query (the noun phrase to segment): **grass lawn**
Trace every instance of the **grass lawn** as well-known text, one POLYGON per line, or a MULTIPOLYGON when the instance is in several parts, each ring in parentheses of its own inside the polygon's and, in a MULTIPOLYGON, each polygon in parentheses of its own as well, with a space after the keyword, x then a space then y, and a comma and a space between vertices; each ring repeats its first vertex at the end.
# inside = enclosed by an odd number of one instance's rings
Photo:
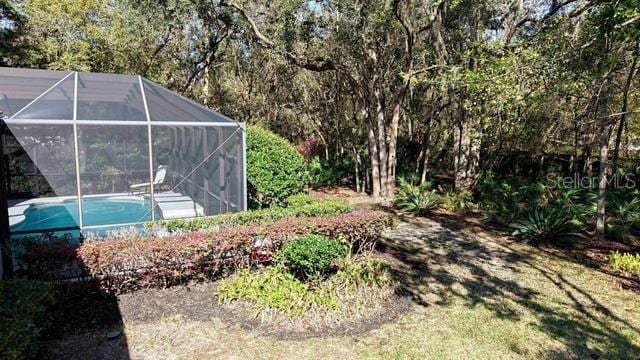
POLYGON ((368 324, 320 337, 291 336, 276 329, 269 331, 238 321, 220 309, 214 297, 215 283, 140 292, 119 297, 123 336, 115 340, 106 340, 103 329, 65 337, 48 343, 49 357, 94 355, 97 351, 110 358, 156 359, 161 358, 191 359, 196 358, 381 358, 397 359, 414 358, 458 359, 513 358, 588 358, 637 359, 640 354, 640 293, 623 289, 613 276, 574 262, 552 252, 522 245, 500 235, 481 230, 472 223, 444 217, 425 219, 405 217, 396 229, 386 233, 383 249, 412 304, 402 314, 381 324, 368 324))

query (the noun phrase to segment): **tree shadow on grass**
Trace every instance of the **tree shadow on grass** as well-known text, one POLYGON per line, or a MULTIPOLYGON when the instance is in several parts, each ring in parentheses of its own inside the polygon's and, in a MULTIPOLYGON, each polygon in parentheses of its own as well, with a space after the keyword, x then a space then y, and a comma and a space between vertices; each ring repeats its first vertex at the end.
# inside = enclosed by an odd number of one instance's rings
MULTIPOLYGON (((531 325, 566 346, 567 352, 552 350, 543 354, 547 357, 596 357, 604 356, 618 359, 639 357, 640 348, 629 335, 639 333, 639 329, 630 322, 615 315, 611 308, 594 297, 588 290, 571 281, 571 277, 555 266, 545 266, 539 262, 539 256, 548 256, 532 248, 502 240, 497 242, 492 231, 446 217, 424 219, 400 215, 402 221, 396 229, 387 233, 380 248, 394 263, 394 274, 404 290, 417 303, 424 306, 446 306, 461 302, 470 309, 481 305, 494 313, 497 318, 513 321, 522 320, 526 312, 532 314, 538 320, 531 325), (543 284, 534 288, 530 284, 543 284)), ((549 258, 552 262, 561 260, 549 258)))

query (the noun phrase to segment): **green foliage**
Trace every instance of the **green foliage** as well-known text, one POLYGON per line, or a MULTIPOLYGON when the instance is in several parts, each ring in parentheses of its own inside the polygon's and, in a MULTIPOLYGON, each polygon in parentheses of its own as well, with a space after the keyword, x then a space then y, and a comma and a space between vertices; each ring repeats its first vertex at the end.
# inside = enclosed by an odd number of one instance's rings
POLYGON ((570 222, 570 217, 561 209, 546 207, 548 208, 537 208, 532 210, 522 219, 510 225, 514 230, 512 235, 520 239, 525 243, 542 244, 546 245, 572 241, 579 237, 578 230, 574 224, 570 222))
POLYGON ((572 218, 574 223, 583 226, 585 226, 595 218, 597 194, 589 190, 578 188, 563 188, 555 190, 549 203, 554 206, 562 209, 572 218))
POLYGON ((198 217, 190 219, 176 219, 144 224, 148 229, 165 230, 170 232, 185 231, 213 230, 224 227, 229 227, 247 225, 255 225, 278 220, 288 217, 307 217, 331 215, 337 215, 352 211, 352 207, 343 200, 331 199, 315 199, 305 193, 287 198, 287 207, 273 206, 267 208, 234 213, 228 213, 205 217, 198 217))
POLYGON ((278 257, 286 267, 298 275, 304 278, 316 278, 325 275, 335 268, 337 260, 345 256, 347 252, 345 245, 339 240, 319 235, 307 235, 292 240, 286 243, 278 254, 278 257))
POLYGON ((629 229, 626 225, 612 221, 610 218, 605 224, 605 236, 609 239, 618 242, 624 243, 631 242, 632 239, 630 235, 629 229))
POLYGON ((620 253, 617 251, 610 255, 609 263, 612 269, 619 271, 631 273, 639 277, 640 279, 640 254, 620 253))
POLYGON ((631 191, 620 190, 616 191, 607 191, 606 206, 607 212, 611 213, 612 215, 626 223, 632 223, 638 217, 638 213, 640 213, 640 199, 636 191, 631 191))
POLYGON ((351 258, 345 258, 340 265, 339 269, 334 278, 338 283, 350 285, 361 286, 375 285, 378 286, 387 286, 392 284, 393 280, 390 273, 390 268, 388 264, 376 258, 367 258, 355 260, 351 258))
POLYGON ((338 308, 338 299, 329 294, 318 291, 312 291, 309 286, 279 266, 267 268, 263 273, 257 273, 246 269, 231 277, 220 281, 217 291, 217 297, 220 302, 229 302, 235 300, 243 300, 248 301, 260 311, 275 309, 282 311, 292 317, 301 316, 314 306, 329 308, 338 308))
POLYGON ((226 303, 236 300, 248 301, 258 312, 274 310, 280 311, 291 317, 298 317, 306 315, 310 310, 317 309, 326 311, 339 310, 349 312, 355 297, 355 304, 367 301, 361 297, 376 297, 382 289, 391 289, 394 283, 388 265, 378 259, 370 258, 363 258, 358 260, 346 259, 340 263, 339 269, 335 275, 322 281, 309 284, 290 273, 286 268, 280 265, 269 267, 262 272, 256 272, 244 269, 230 277, 220 281, 216 294, 218 301, 226 303))
POLYGON ((471 192, 465 190, 455 192, 457 191, 448 191, 442 198, 442 208, 453 212, 457 212, 474 208, 475 206, 471 192))
POLYGON ((429 190, 429 183, 426 182, 418 186, 413 185, 401 179, 399 181, 400 186, 394 202, 400 209, 414 213, 418 215, 424 215, 438 207, 442 200, 440 196, 433 190, 429 190))
POLYGON ((478 186, 481 196, 479 202, 479 206, 483 213, 483 219, 488 222, 495 222, 503 224, 509 224, 519 218, 523 211, 528 192, 526 187, 515 179, 498 180, 492 174, 488 174, 478 186))
POLYGON ((308 172, 304 159, 287 140, 259 126, 247 126, 247 179, 249 186, 249 196, 251 201, 261 207, 274 204, 279 205, 283 204, 288 197, 304 190, 308 182, 308 172))
POLYGON ((13 280, 11 281, 0 281, 0 353, 3 359, 16 359, 35 358, 40 348, 40 338, 48 326, 47 311, 53 300, 52 289, 48 284, 40 282, 21 280, 13 280))
POLYGON ((100 287, 109 292, 125 292, 141 288, 158 287, 166 287, 187 282, 196 279, 214 279, 228 269, 234 269, 248 262, 255 263, 268 261, 272 258, 272 254, 293 238, 313 234, 344 240, 353 254, 358 254, 363 249, 372 249, 379 238, 382 231, 391 224, 389 216, 381 212, 365 211, 355 211, 334 216, 287 218, 259 225, 223 228, 218 231, 179 232, 171 234, 112 234, 105 238, 97 241, 86 241, 81 244, 76 253, 89 275, 100 279, 100 287))
POLYGON ((353 183, 353 174, 355 165, 352 157, 342 156, 329 161, 323 160, 318 157, 314 157, 309 161, 310 179, 310 183, 312 187, 316 188, 324 186, 337 185, 347 185, 353 183))
POLYGON ((299 208, 313 203, 319 200, 307 193, 301 193, 293 195, 292 195, 285 200, 285 205, 290 208, 293 207, 299 208))

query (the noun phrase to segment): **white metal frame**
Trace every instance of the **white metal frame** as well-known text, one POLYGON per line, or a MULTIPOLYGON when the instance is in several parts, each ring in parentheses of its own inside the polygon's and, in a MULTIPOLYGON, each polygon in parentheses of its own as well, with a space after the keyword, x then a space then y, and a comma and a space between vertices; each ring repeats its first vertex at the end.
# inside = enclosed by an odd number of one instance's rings
POLYGON ((77 194, 78 200, 77 202, 78 206, 78 211, 79 227, 82 232, 83 226, 83 220, 82 197, 80 175, 79 152, 77 124, 77 96, 78 74, 76 71, 74 74, 74 88, 73 111, 73 125, 74 143, 75 165, 77 194))
MULTIPOLYGON (((246 146, 246 124, 237 122, 231 118, 229 122, 220 122, 168 121, 153 121, 150 116, 144 86, 144 81, 149 81, 138 75, 138 81, 144 106, 146 121, 112 120, 79 120, 77 116, 78 96, 78 72, 70 72, 10 117, 4 119, 6 124, 27 125, 73 125, 74 147, 76 180, 80 230, 133 225, 139 224, 148 214, 136 222, 119 224, 113 224, 94 226, 85 226, 82 209, 82 193, 81 184, 78 130, 78 125, 107 125, 130 126, 147 126, 149 162, 151 213, 151 219, 155 222, 155 191, 154 187, 153 150, 152 127, 157 126, 213 127, 233 127, 238 128, 185 176, 183 180, 175 186, 173 190, 177 187, 199 168, 229 141, 238 131, 242 131, 242 167, 243 182, 242 201, 237 205, 242 212, 247 210, 246 146), (72 75, 74 76, 73 105, 73 119, 19 119, 15 117, 43 97, 72 75)), ((188 101, 210 112, 210 110, 184 97, 188 101)))

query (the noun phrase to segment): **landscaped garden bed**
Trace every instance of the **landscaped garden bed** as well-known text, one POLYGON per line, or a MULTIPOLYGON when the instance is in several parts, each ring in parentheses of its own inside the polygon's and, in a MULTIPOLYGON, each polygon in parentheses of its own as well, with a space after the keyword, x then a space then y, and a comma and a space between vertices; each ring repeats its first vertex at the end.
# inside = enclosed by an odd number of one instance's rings
POLYGON ((357 211, 334 216, 287 218, 257 226, 244 226, 227 228, 209 232, 203 231, 154 236, 135 236, 124 238, 109 238, 98 241, 85 242, 78 250, 79 258, 91 276, 100 279, 104 287, 109 291, 122 292, 149 287, 164 287, 197 279, 210 279, 219 276, 225 271, 232 270, 244 265, 269 261, 274 251, 278 249, 287 241, 297 236, 311 234, 320 234, 343 239, 352 253, 373 247, 382 230, 390 225, 390 218, 385 213, 366 211, 357 211))

